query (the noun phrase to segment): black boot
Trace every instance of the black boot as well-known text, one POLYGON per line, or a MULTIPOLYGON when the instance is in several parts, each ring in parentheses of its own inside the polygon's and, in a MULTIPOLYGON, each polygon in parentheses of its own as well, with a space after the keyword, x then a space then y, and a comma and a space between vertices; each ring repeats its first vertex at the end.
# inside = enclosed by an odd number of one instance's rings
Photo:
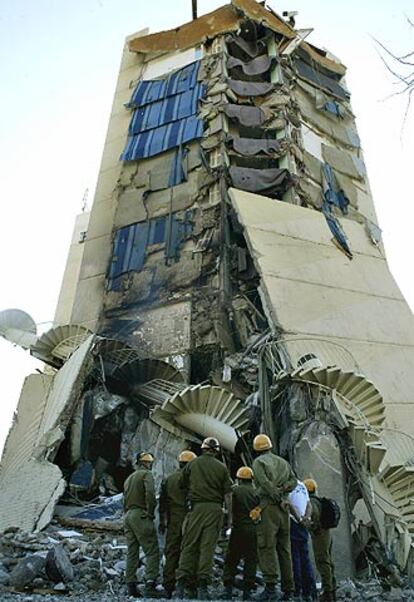
POLYGON ((244 588, 243 591, 243 595, 242 600, 245 601, 249 601, 254 600, 253 594, 252 593, 253 589, 251 588, 244 588))
POLYGON ((211 596, 209 590, 207 582, 201 581, 200 580, 197 592, 197 596, 198 600, 211 600, 211 596))
POLYGON ((296 598, 295 597, 293 592, 285 592, 282 594, 281 601, 287 602, 288 601, 292 601, 296 598))
POLYGON ((263 602, 272 601, 276 600, 276 587, 274 583, 267 583, 262 591, 256 596, 255 596, 254 600, 258 602, 263 602))
POLYGON ((127 583, 128 595, 133 597, 136 598, 140 597, 140 595, 137 588, 137 582, 129 582, 127 583))
POLYGON ((148 580, 150 581, 146 581, 144 591, 144 597, 149 598, 161 598, 162 596, 162 592, 159 592, 156 588, 156 582, 154 581, 148 580))
POLYGON ((220 597, 221 599, 226 600, 230 600, 232 599, 233 589, 232 585, 225 585, 224 588, 224 590, 220 597))

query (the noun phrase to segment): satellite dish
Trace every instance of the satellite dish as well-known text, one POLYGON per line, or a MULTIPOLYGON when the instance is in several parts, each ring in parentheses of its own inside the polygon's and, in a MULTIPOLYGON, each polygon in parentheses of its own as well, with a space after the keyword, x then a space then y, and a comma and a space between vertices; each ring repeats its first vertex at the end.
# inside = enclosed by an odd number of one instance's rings
POLYGON ((37 339, 37 331, 36 324, 31 316, 22 310, 12 308, 14 309, 7 309, 0 312, 0 336, 14 344, 16 344, 26 349, 30 347, 37 339))
POLYGON ((37 331, 36 324, 31 316, 27 313, 22 310, 18 309, 7 309, 0 312, 0 332, 3 332, 4 330, 9 328, 21 330, 35 334, 37 331))

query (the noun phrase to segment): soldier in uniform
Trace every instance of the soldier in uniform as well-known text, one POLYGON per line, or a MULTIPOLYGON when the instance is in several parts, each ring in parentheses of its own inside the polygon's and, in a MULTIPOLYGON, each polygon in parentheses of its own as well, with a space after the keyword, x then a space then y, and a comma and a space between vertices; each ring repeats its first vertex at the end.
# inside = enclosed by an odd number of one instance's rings
POLYGON ((330 529, 323 528, 320 521, 321 513, 321 503, 317 495, 317 483, 312 479, 304 479, 304 484, 308 490, 312 509, 310 528, 313 549, 316 566, 321 578, 323 592, 320 600, 327 602, 332 602, 336 600, 336 589, 335 568, 332 556, 332 541, 330 529))
POLYGON ((154 459, 150 453, 144 452, 137 455, 138 468, 126 480, 124 484, 124 528, 128 547, 127 554, 126 577, 129 596, 140 597, 137 587, 136 573, 139 563, 139 555, 140 547, 143 548, 146 558, 145 589, 145 597, 157 597, 156 582, 159 572, 159 550, 157 534, 154 524, 154 516, 156 504, 154 481, 151 471, 154 459))
POLYGON ((186 450, 180 453, 178 460, 180 468, 168 476, 162 483, 161 487, 159 504, 160 532, 164 533, 166 529, 165 556, 165 564, 163 574, 163 584, 168 598, 170 598, 175 587, 175 576, 178 565, 180 555, 183 525, 187 510, 185 491, 180 486, 180 481, 182 477, 182 470, 188 463, 198 457, 191 451, 186 450))
POLYGON ((266 434, 259 434, 254 438, 253 445, 254 450, 259 454, 253 463, 253 472, 260 499, 261 515, 261 520, 257 527, 258 557, 266 588, 255 599, 262 601, 273 600, 276 594, 277 566, 277 558, 279 562, 283 595, 282 600, 293 600, 294 585, 290 541, 290 528, 287 495, 295 488, 297 480, 288 462, 271 452, 272 442, 266 434))
POLYGON ((218 440, 213 437, 207 437, 201 445, 202 455, 196 459, 187 464, 183 471, 182 486, 186 490, 191 509, 188 515, 183 535, 182 547, 177 574, 177 582, 176 595, 180 598, 185 596, 194 597, 190 588, 195 578, 197 580, 198 590, 198 598, 206 600, 210 597, 208 587, 212 577, 214 553, 222 525, 223 519, 223 501, 225 501, 228 511, 229 522, 231 525, 231 493, 232 483, 227 468, 216 457, 220 448, 218 440))
POLYGON ((257 559, 256 522, 251 517, 251 511, 259 505, 259 498, 253 486, 253 469, 243 465, 235 474, 239 482, 233 487, 232 504, 233 523, 223 571, 223 581, 225 589, 223 598, 231 601, 235 577, 240 559, 244 560, 243 577, 243 600, 250 600, 252 590, 255 586, 257 559))

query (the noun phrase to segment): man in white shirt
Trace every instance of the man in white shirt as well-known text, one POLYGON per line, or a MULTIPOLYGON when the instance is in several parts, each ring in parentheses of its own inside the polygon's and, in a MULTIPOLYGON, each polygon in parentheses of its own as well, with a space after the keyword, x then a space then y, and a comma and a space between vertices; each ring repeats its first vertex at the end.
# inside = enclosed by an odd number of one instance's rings
POLYGON ((292 561, 295 585, 295 596, 302 597, 302 601, 310 601, 316 598, 316 588, 313 568, 310 560, 308 544, 309 536, 308 531, 306 527, 310 520, 312 509, 308 492, 306 486, 299 480, 294 490, 288 495, 288 499, 291 521, 290 530, 292 561))

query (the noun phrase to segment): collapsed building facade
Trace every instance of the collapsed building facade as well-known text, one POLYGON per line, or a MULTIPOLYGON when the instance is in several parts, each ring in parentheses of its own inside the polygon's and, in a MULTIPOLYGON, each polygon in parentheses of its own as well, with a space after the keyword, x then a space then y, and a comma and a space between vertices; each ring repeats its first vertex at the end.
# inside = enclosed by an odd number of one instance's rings
POLYGON ((330 53, 305 42, 310 30, 297 30, 255 0, 233 0, 230 4, 170 31, 153 34, 143 31, 126 39, 91 215, 83 214, 77 221, 53 328, 40 336, 31 317, 15 309, 0 313, 0 333, 46 363, 45 371, 27 376, 2 458, 0 477, 0 531, 12 525, 36 531, 48 524, 55 512, 75 507, 77 502, 120 493, 136 450, 148 449, 156 455, 155 475, 158 480, 174 467, 178 452, 189 446, 196 450, 204 436, 218 436, 233 475, 239 464, 251 461, 251 438, 262 429, 271 436, 276 450, 290 461, 299 477, 316 477, 323 494, 338 499, 343 515, 336 539, 336 559, 341 576, 376 569, 387 577, 399 569, 412 571, 414 518, 414 396, 414 319, 388 269, 346 83, 344 66, 330 53))

